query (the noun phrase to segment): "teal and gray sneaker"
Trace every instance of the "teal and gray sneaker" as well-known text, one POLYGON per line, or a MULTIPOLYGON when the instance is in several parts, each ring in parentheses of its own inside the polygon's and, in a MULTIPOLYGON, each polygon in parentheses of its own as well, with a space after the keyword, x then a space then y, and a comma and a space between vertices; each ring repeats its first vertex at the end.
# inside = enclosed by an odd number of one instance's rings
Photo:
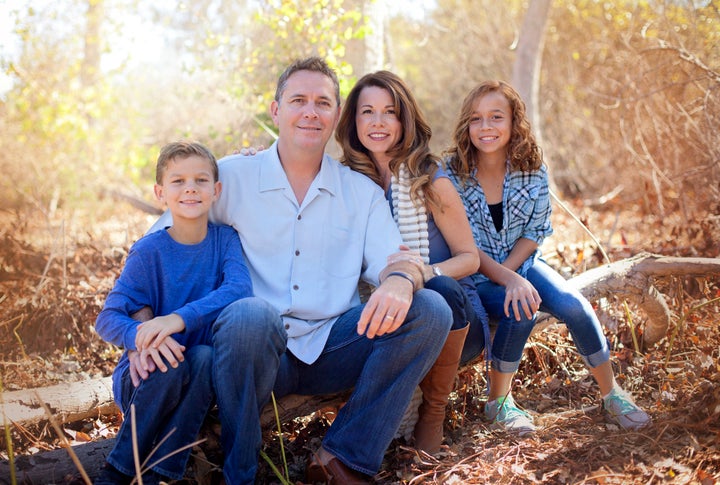
POLYGON ((650 416, 635 404, 630 394, 616 387, 603 399, 603 409, 610 420, 627 430, 636 430, 644 427, 650 424, 651 420, 650 416))
POLYGON ((485 413, 486 417, 492 424, 491 428, 503 430, 517 434, 522 437, 533 433, 536 429, 531 416, 525 411, 518 408, 510 394, 506 397, 501 397, 489 402, 485 403, 485 413))

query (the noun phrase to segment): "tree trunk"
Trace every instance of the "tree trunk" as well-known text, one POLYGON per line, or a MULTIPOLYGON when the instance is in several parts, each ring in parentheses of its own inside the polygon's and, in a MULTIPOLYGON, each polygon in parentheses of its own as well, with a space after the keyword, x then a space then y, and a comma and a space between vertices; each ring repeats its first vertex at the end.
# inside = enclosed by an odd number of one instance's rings
MULTIPOLYGON (((652 284, 655 279, 672 276, 720 277, 720 258, 698 258, 666 257, 644 253, 634 257, 592 269, 569 280, 571 284, 590 300, 613 297, 627 300, 637 305, 646 313, 648 322, 643 336, 645 344, 652 345, 666 335, 671 319, 671 313, 663 297, 652 284)), ((38 422, 44 418, 37 396, 54 410, 58 421, 66 421, 118 411, 111 400, 109 378, 99 380, 55 386, 36 390, 4 392, 5 412, 8 418, 17 423, 38 422), (68 398, 77 395, 77 400, 68 398)), ((16 462, 19 484, 25 478, 37 485, 49 483, 77 471, 65 450, 55 450, 35 455, 19 457, 16 462)), ((278 416, 281 423, 330 407, 336 407, 347 399, 348 393, 325 396, 287 396, 277 401, 278 416)), ((112 438, 73 447, 88 475, 92 478, 97 473, 114 443, 112 438)), ((276 418, 272 403, 266 406, 261 416, 261 425, 267 430, 275 428, 276 418)), ((0 463, 0 485, 9 483, 9 463, 3 459, 0 463)), ((550 315, 540 315, 537 329, 545 328, 551 319, 550 315)))
POLYGON ((551 0, 532 0, 525 15, 520 32, 512 74, 512 84, 521 96, 525 103, 528 117, 536 132, 540 129, 539 115, 537 107, 539 90, 539 83, 545 27, 551 4, 551 0))

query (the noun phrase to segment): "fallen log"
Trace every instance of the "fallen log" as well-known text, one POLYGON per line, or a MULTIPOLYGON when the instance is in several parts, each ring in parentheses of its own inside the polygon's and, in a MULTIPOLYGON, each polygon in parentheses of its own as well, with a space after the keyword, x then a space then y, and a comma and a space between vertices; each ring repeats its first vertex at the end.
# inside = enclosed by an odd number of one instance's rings
MULTIPOLYGON (((58 449, 15 458, 15 471, 17 483, 39 485, 44 484, 65 483, 78 480, 79 471, 71 459, 66 449, 58 449)), ((322 396, 309 396, 289 395, 277 401, 277 416, 282 424, 298 417, 307 416, 319 410, 340 405, 348 398, 348 392, 322 396)), ((72 448, 90 479, 96 478, 115 443, 114 437, 72 446, 72 448)), ((275 428, 277 421, 274 404, 270 403, 262 410, 261 423, 266 430, 275 428)), ((0 485, 11 485, 11 472, 8 460, 0 460, 0 485)), ((35 394, 35 403, 47 387, 36 391, 27 391, 26 395, 35 394)), ((117 412, 115 405, 107 402, 108 414, 117 412)), ((62 387, 62 386, 53 386, 52 394, 62 387)), ((66 385, 67 389, 76 389, 77 386, 66 385)), ((100 412, 102 408, 96 408, 96 412, 100 412)))
MULTIPOLYGON (((645 312, 648 318, 644 334, 645 345, 652 345, 665 336, 671 320, 671 313, 663 296, 653 284, 655 279, 671 276, 717 277, 720 273, 720 258, 697 258, 667 257, 646 253, 631 258, 597 267, 570 279, 570 283, 591 301, 611 297, 626 299, 632 302, 645 312)), ((65 450, 55 450, 26 457, 19 457, 16 463, 18 483, 49 484, 61 477, 78 473, 65 450)), ((278 414, 281 423, 297 417, 307 416, 318 410, 340 404, 347 398, 346 393, 328 396, 287 396, 277 402, 278 414)), ((47 402, 60 419, 83 415, 87 417, 117 411, 109 394, 104 394, 94 402, 92 397, 87 402, 87 409, 64 410, 60 404, 67 402, 70 390, 62 390, 60 386, 54 386, 49 397, 45 397, 45 389, 36 390, 43 402, 47 402)), ((88 475, 93 478, 103 463, 113 444, 112 438, 73 447, 88 475)), ((30 396, 36 391, 14 391, 10 397, 17 405, 29 406, 29 410, 14 410, 13 415, 19 418, 26 415, 41 421, 42 408, 30 396)), ((263 411, 260 421, 265 429, 274 428, 276 419, 273 407, 270 403, 263 411)), ((3 459, 0 463, 0 484, 9 483, 9 464, 3 459)), ((548 315, 540 315, 536 330, 546 327, 554 320, 548 315)), ((85 382, 79 384, 93 390, 96 384, 85 382)), ((88 394, 97 398, 101 393, 96 391, 88 394)), ((102 386, 108 386, 107 377, 102 386)))
POLYGON ((610 297, 627 300, 637 305, 647 315, 647 321, 643 335, 643 340, 646 346, 654 345, 665 336, 671 322, 672 314, 663 296, 653 284, 656 279, 673 276, 678 277, 716 277, 720 276, 720 258, 703 258, 669 257, 646 253, 642 253, 633 257, 591 269, 567 280, 587 298, 592 301, 610 297))
POLYGON ((51 411, 56 421, 62 423, 78 421, 86 418, 109 414, 117 412, 117 408, 113 402, 111 377, 69 383, 59 384, 38 389, 4 392, 0 401, 2 414, 6 422, 13 423, 21 423, 25 426, 49 420, 41 403, 45 403, 51 411))

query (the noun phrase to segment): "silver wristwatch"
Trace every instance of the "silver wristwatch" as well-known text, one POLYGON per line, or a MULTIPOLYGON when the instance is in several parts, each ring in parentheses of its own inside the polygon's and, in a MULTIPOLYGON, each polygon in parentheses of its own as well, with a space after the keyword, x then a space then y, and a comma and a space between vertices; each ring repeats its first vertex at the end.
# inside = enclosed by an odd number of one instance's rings
POLYGON ((442 276, 443 274, 442 270, 436 265, 432 265, 432 271, 435 277, 436 276, 442 276))

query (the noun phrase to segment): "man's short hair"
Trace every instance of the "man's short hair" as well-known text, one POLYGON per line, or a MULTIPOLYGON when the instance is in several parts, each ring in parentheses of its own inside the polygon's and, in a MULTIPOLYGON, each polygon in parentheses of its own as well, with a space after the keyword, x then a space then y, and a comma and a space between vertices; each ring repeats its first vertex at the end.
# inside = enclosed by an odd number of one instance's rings
POLYGON ((301 71, 308 71, 321 73, 332 80, 334 87, 336 101, 338 106, 340 105, 339 81, 335 72, 322 58, 315 56, 302 59, 296 60, 285 69, 278 80, 275 96, 275 101, 279 101, 283 94, 290 76, 296 72, 301 71))

